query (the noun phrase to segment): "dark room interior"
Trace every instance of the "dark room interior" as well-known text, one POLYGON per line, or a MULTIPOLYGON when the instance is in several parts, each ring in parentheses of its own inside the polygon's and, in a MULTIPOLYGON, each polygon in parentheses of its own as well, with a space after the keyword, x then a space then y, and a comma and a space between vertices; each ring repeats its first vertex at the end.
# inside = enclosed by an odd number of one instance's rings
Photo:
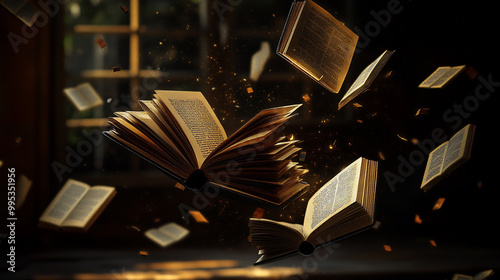
POLYGON ((460 279, 457 274, 473 276, 492 269, 493 274, 486 279, 500 279, 499 203, 500 187, 495 174, 497 155, 496 113, 500 83, 498 45, 498 13, 494 2, 391 0, 362 1, 320 0, 314 1, 360 37, 341 91, 333 94, 275 53, 293 1, 233 0, 53 0, 25 1, 40 12, 31 28, 5 7, 7 0, 0 6, 0 122, 0 172, 3 182, 0 239, 1 279, 320 279, 460 279), (101 135, 110 128, 108 120, 115 112, 140 110, 138 100, 152 99, 155 90, 201 91, 229 136, 263 109, 294 104, 303 104, 280 132, 286 139, 300 139, 300 165, 309 170, 302 179, 309 184, 309 190, 281 207, 223 194, 211 196, 184 188, 153 165, 101 135), (373 227, 320 248, 310 257, 298 254, 254 267, 259 252, 250 241, 248 222, 253 216, 302 225, 308 200, 318 189, 360 156, 379 162, 373 227), (39 227, 40 216, 68 179, 116 188, 116 195, 87 232, 69 232, 39 227), (430 150, 438 146, 435 139, 449 139, 468 123, 476 126, 470 159, 426 192, 420 188, 430 150), (386 49, 396 51, 367 90, 340 110, 337 104, 360 73, 386 49), (104 101, 100 106, 79 111, 64 94, 64 89, 89 82, 104 101), (190 231, 186 238, 162 249, 143 233, 172 221, 190 231), (429 90, 418 85, 439 67, 466 65, 465 70, 444 88, 429 90), (272 51, 258 80, 250 80, 251 59, 266 41, 272 51), (16 174, 16 204, 9 209, 9 174, 16 174), (206 222, 185 215, 186 207, 200 211, 206 222), (20 183, 30 185, 22 195, 20 183), (98 39, 106 41, 106 47, 99 46, 98 39))

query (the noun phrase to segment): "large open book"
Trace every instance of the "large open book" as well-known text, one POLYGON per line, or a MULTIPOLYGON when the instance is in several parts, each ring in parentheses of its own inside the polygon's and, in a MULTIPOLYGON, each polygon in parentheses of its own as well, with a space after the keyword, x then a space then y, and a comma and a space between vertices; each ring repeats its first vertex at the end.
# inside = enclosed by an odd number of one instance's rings
POLYGON ((465 70, 466 66, 462 65, 453 67, 445 66, 439 67, 428 77, 419 85, 419 88, 429 88, 433 89, 442 88, 449 84, 456 77, 465 70))
POLYGON ((329 13, 311 0, 304 1, 294 1, 292 5, 279 42, 277 50, 277 54, 281 56, 310 77, 322 85, 331 92, 338 93, 347 74, 355 49, 358 40, 358 36, 329 13))
POLYGON ((475 129, 475 125, 469 124, 456 133, 450 140, 443 143, 432 151, 429 155, 421 186, 422 190, 427 191, 445 176, 450 174, 451 172, 464 163, 470 158, 475 129))
POLYGON ((301 176, 308 172, 291 159, 302 149, 295 147, 297 140, 287 141, 285 137, 280 137, 277 132, 301 105, 294 105, 267 109, 262 111, 229 137, 201 92, 157 90, 152 100, 141 100, 140 104, 144 111, 117 112, 109 121, 113 129, 104 133, 113 140, 144 158, 188 188, 200 190, 208 183, 216 186, 228 195, 234 194, 238 196, 279 205, 291 198, 304 192, 307 185, 301 181, 301 176))
POLYGON ((39 219, 39 227, 43 227, 56 230, 61 229, 64 231, 87 231, 103 211, 115 195, 116 191, 114 187, 106 186, 91 186, 79 181, 69 179, 55 197, 43 213, 39 219))
POLYGON ((177 224, 172 222, 173 223, 168 223, 157 228, 153 228, 148 230, 144 233, 146 237, 153 241, 161 247, 165 247, 181 240, 189 234, 189 230, 188 230, 181 226, 177 224))
POLYGON ((306 208, 303 225, 256 218, 251 218, 249 224, 251 241, 257 248, 261 257, 255 264, 265 263, 298 252, 307 255, 312 254, 316 248, 370 227, 374 221, 374 209, 377 178, 378 162, 360 158, 343 170, 318 190, 310 199, 306 208))
POLYGON ((367 67, 366 67, 351 86, 347 92, 341 100, 338 105, 338 109, 342 108, 346 104, 369 88, 374 79, 377 77, 380 72, 394 52, 392 51, 386 50, 374 61, 367 67))

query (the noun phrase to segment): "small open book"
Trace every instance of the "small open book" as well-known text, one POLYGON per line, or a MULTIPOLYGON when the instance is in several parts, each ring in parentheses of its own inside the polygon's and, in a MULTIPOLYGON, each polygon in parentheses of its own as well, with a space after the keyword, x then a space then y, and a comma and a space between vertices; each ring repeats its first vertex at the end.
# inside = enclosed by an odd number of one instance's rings
POLYGON ((279 42, 277 50, 277 54, 281 56, 286 60, 317 82, 333 93, 338 93, 347 74, 355 49, 358 40, 358 36, 329 13, 311 0, 304 1, 294 1, 292 5, 279 42))
POLYGON ((442 88, 447 85, 462 72, 466 69, 466 65, 459 66, 451 67, 445 66, 439 67, 427 78, 419 85, 419 88, 429 88, 433 89, 442 88))
POLYGON ((375 79, 387 62, 394 52, 392 51, 386 50, 374 61, 367 67, 366 67, 351 86, 347 92, 341 100, 338 105, 338 109, 342 108, 343 106, 347 104, 353 99, 362 93, 369 88, 371 84, 375 79))
POLYGON ((303 225, 276 221, 260 218, 251 218, 249 224, 251 241, 257 248, 261 257, 255 264, 260 264, 299 252, 304 255, 311 255, 316 248, 322 246, 371 226, 374 220, 374 211, 378 164, 378 162, 360 158, 352 163, 319 189, 310 199, 306 208, 303 225))
POLYGON ((432 151, 429 155, 421 186, 422 190, 427 191, 445 176, 450 174, 451 172, 464 163, 470 158, 475 129, 475 125, 469 124, 456 133, 450 140, 443 143, 432 151))
POLYGON ((66 96, 79 111, 81 111, 97 107, 103 104, 103 100, 95 90, 89 83, 83 83, 75 87, 67 88, 63 90, 66 96))
POLYGON ((67 231, 87 231, 103 211, 115 195, 116 191, 114 187, 104 186, 96 186, 92 187, 84 183, 75 180, 69 179, 52 201, 40 217, 38 226, 51 229, 67 231))
POLYGON ((307 190, 307 185, 301 181, 301 176, 308 172, 291 159, 302 149, 295 147, 297 140, 287 141, 285 137, 280 137, 277 132, 301 105, 293 105, 268 109, 262 111, 229 137, 201 92, 157 90, 153 100, 141 100, 140 104, 144 111, 119 112, 108 121, 114 129, 103 134, 144 158, 190 189, 200 190, 208 183, 216 186, 228 195, 234 194, 238 196, 278 205, 307 190))
POLYGON ((158 228, 149 229, 143 234, 147 237, 162 247, 165 247, 179 241, 184 238, 189 234, 189 230, 188 230, 181 226, 177 224, 172 222, 173 223, 168 223, 158 228))

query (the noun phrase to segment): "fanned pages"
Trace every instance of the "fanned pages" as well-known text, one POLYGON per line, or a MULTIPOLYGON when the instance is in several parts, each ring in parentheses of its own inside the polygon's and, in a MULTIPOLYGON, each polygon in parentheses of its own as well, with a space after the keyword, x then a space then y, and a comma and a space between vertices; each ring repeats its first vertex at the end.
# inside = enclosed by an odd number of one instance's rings
POLYGON ((353 99, 368 89, 371 84, 380 72, 394 52, 386 50, 374 61, 366 68, 362 72, 351 86, 339 103, 338 108, 339 109, 343 107, 353 99))
POLYGON ((61 229, 65 231, 87 231, 103 211, 115 195, 116 191, 114 187, 106 186, 91 186, 79 181, 69 179, 49 205, 39 219, 39 226, 51 229, 61 229))
POLYGON ((278 45, 277 53, 293 65, 302 71, 307 75, 333 93, 338 93, 347 74, 355 49, 358 40, 358 36, 329 13, 311 0, 304 1, 294 1, 291 8, 278 45))
POLYGON ((421 186, 422 190, 427 191, 435 185, 439 181, 458 167, 464 163, 470 158, 473 140, 475 132, 475 125, 469 124, 456 133, 450 140, 443 143, 432 151, 429 155, 421 186))
POLYGON ((445 66, 439 67, 427 78, 419 85, 419 88, 429 88, 434 89, 443 88, 447 85, 461 73, 465 70, 466 66, 462 65, 453 67, 445 66))
POLYGON ((109 121, 113 129, 105 133, 108 137, 152 163, 187 187, 193 189, 201 189, 206 182, 218 187, 229 194, 278 205, 303 193, 308 185, 301 181, 302 174, 308 172, 291 159, 301 150, 295 145, 298 141, 287 141, 277 134, 277 130, 287 122, 301 105, 292 105, 263 110, 232 135, 227 137, 223 127, 201 92, 157 90, 152 100, 140 101, 143 111, 117 113, 109 121))
POLYGON ((319 189, 310 199, 306 208, 303 225, 281 222, 260 218, 251 218, 249 224, 251 241, 257 248, 261 257, 255 264, 268 262, 298 252, 308 256, 314 249, 367 228, 373 224, 374 218, 375 197, 377 178, 378 162, 360 158, 352 163, 319 189))

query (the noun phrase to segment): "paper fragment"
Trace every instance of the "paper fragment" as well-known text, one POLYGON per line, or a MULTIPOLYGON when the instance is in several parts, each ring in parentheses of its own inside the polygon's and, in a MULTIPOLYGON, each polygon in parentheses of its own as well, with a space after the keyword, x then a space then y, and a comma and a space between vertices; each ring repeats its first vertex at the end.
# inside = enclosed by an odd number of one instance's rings
POLYGON ((434 205, 433 208, 434 211, 438 210, 442 208, 444 201, 445 203, 446 198, 439 198, 434 205))
POLYGON ((424 115, 428 115, 430 112, 430 108, 419 108, 415 114, 415 116, 424 115))
POLYGON ((21 208, 24 203, 26 199, 28 193, 32 185, 32 181, 27 177, 23 174, 21 174, 18 180, 16 187, 16 207, 21 208))
POLYGON ((107 45, 104 39, 100 37, 97 37, 95 40, 95 42, 99 45, 101 49, 107 46, 107 45))
POLYGON ((308 94, 304 94, 302 97, 304 101, 305 102, 311 101, 309 100, 311 99, 310 96, 308 94))
POLYGON ((185 190, 185 186, 177 182, 174 186, 176 188, 182 191, 183 191, 185 190))
POLYGON ((408 139, 399 135, 400 134, 396 134, 398 138, 399 138, 404 141, 408 141, 408 139))
POLYGON ((259 51, 258 51, 253 55, 251 59, 250 78, 253 81, 257 81, 262 73, 269 58, 271 53, 271 50, 270 43, 266 41, 265 41, 261 43, 261 47, 259 51))
POLYGON ((414 220, 414 222, 418 224, 422 224, 422 220, 418 214, 416 214, 414 220))
POLYGON ((259 207, 257 207, 252 216, 252 218, 262 218, 264 213, 264 209, 259 207))
POLYGON ((201 212, 194 210, 192 210, 188 213, 194 218, 197 223, 206 223, 208 224, 209 222, 203 215, 201 212))

